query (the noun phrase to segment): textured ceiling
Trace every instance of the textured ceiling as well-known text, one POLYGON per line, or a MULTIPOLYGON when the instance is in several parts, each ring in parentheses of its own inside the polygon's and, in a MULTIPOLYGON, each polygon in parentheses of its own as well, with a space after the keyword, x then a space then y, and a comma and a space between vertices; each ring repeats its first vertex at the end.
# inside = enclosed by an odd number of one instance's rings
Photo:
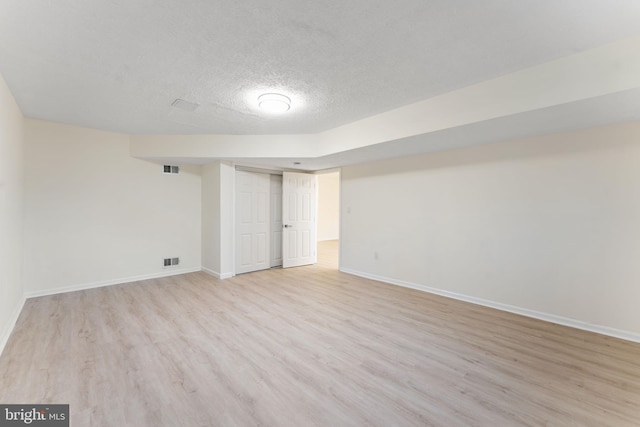
POLYGON ((396 1, 204 0, 1 0, 0 5, 0 71, 26 116, 70 124, 134 134, 290 134, 319 132, 467 86, 637 34, 640 20, 640 0, 400 0, 396 1), (257 94, 277 90, 292 98, 291 114, 276 117, 260 115, 255 106, 257 94), (178 98, 201 105, 191 113, 170 106, 178 98))
MULTIPOLYGON (((294 167, 302 170, 313 171, 331 169, 361 163, 373 162, 386 159, 443 151, 495 142, 516 141, 545 134, 570 131, 629 121, 640 120, 640 89, 636 89, 548 108, 451 128, 440 131, 410 137, 313 158, 296 158, 252 159, 253 163, 285 169, 294 167), (296 167, 293 162, 300 162, 296 167)), ((242 163, 248 160, 239 158, 232 160, 242 163)), ((201 159, 194 163, 203 163, 201 159)))

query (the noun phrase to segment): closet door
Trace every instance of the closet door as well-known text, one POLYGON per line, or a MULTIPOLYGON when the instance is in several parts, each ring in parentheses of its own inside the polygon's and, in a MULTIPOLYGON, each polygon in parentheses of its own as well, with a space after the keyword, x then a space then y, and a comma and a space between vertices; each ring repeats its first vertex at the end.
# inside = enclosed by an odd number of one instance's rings
POLYGON ((271 220, 271 255, 271 267, 282 266, 282 237, 283 233, 282 226, 282 176, 276 175, 271 175, 271 203, 270 207, 271 215, 270 222, 271 220))
POLYGON ((316 245, 316 216, 317 194, 317 180, 315 175, 310 174, 283 172, 283 268, 313 264, 317 262, 316 245))
POLYGON ((236 274, 271 268, 270 245, 271 224, 270 217, 270 192, 271 182, 270 175, 259 173, 240 171, 236 171, 236 274))

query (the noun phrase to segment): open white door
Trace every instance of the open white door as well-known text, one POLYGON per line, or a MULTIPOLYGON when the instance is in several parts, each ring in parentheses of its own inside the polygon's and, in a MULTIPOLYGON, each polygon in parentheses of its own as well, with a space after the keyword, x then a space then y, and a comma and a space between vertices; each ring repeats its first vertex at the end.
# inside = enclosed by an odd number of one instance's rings
POLYGON ((284 172, 283 177, 283 268, 314 264, 317 260, 316 248, 317 244, 316 237, 316 221, 317 177, 311 174, 284 172))

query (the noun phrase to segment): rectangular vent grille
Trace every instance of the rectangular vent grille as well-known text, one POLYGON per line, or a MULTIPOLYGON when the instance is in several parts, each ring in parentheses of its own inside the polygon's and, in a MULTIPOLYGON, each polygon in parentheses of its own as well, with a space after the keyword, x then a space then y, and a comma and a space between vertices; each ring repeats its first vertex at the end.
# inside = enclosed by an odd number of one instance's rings
POLYGON ((179 170, 180 170, 179 166, 171 165, 164 165, 163 168, 163 173, 166 174, 179 174, 179 170))
POLYGON ((165 258, 164 261, 164 267, 169 267, 179 265, 179 258, 175 257, 176 258, 165 258))

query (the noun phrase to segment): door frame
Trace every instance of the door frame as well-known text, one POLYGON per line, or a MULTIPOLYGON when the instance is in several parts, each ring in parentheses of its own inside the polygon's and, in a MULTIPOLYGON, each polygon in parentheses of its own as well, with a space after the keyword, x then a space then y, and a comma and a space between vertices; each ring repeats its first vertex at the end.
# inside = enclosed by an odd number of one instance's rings
MULTIPOLYGON (((343 200, 342 181, 342 168, 333 168, 315 172, 319 179, 320 175, 328 174, 337 173, 339 178, 338 181, 338 200, 339 208, 338 223, 338 240, 339 244, 338 249, 338 270, 341 271, 342 259, 343 254, 342 245, 343 247, 342 241, 344 217, 347 213, 343 207, 347 206, 346 205, 343 200)), ((318 199, 316 202, 319 212, 319 190, 317 193, 318 199)))

